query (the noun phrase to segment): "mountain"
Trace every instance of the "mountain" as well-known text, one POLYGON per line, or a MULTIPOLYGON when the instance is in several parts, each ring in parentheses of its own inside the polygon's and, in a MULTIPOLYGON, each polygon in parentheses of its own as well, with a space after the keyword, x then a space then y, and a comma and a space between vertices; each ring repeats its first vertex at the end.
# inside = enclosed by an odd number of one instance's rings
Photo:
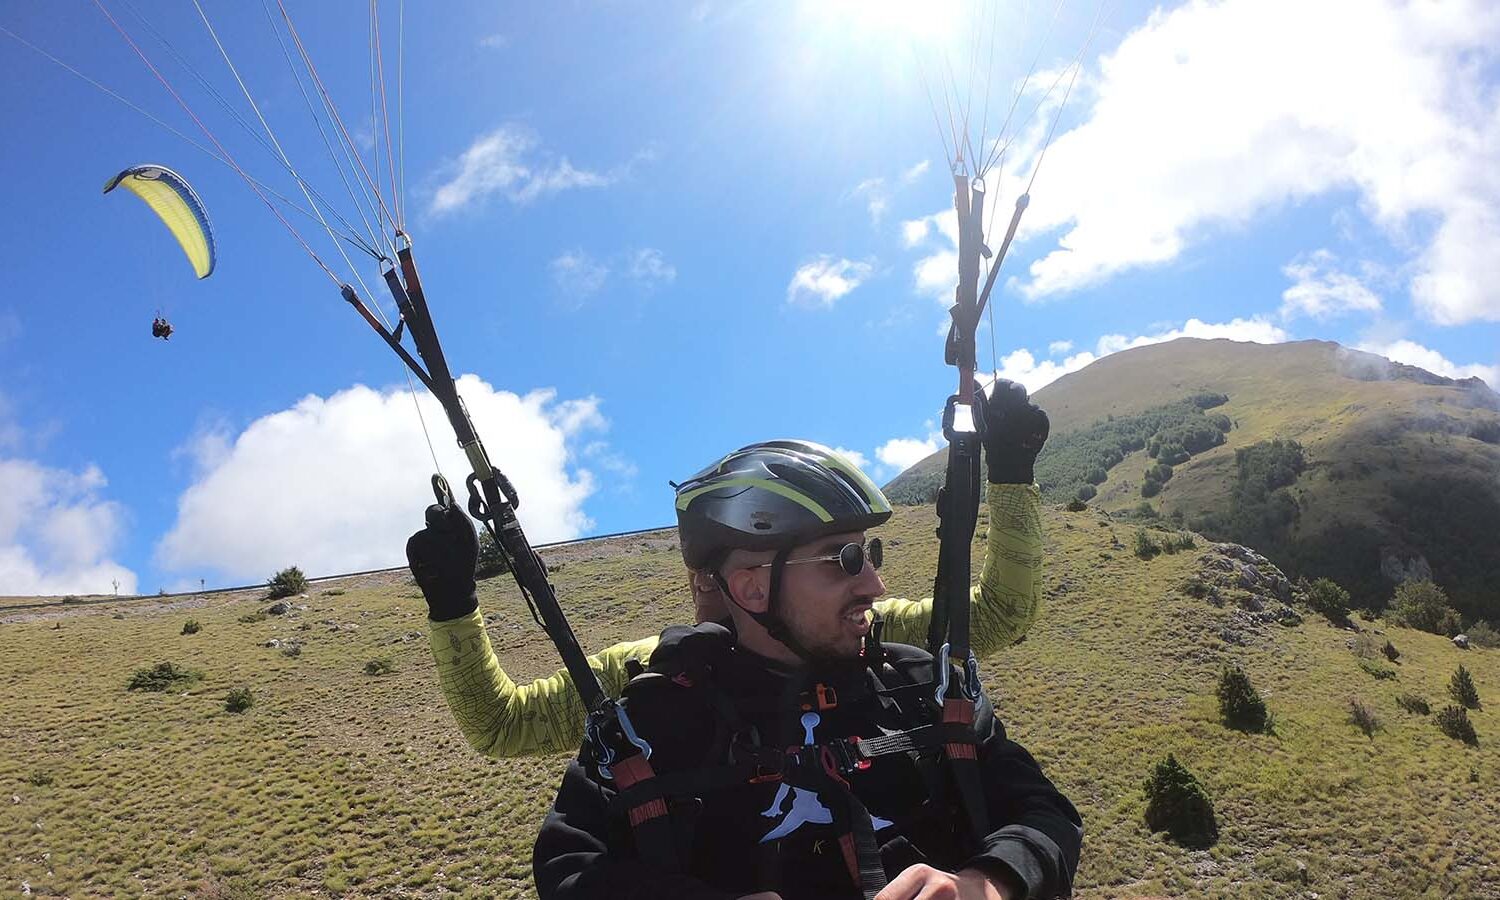
MULTIPOLYGON (((43 897, 532 897, 530 849, 572 753, 502 761, 482 757, 465 743, 438 689, 421 595, 404 570, 317 582, 282 615, 267 615, 263 590, 0 610, 0 783, 0 883, 43 897), (127 691, 132 673, 164 662, 202 673, 199 682, 168 692, 127 691), (225 699, 234 688, 248 687, 255 705, 233 714, 225 699)), ((1045 595, 1042 615, 1024 642, 981 660, 982 678, 1010 735, 1026 746, 1082 813, 1086 832, 1077 898, 1500 897, 1500 649, 1461 650, 1442 637, 1370 621, 1338 628, 1303 609, 1300 625, 1279 597, 1285 582, 1249 551, 1105 514, 1044 508, 1045 595), (1144 827, 1142 781, 1169 752, 1197 776, 1215 805, 1220 838, 1209 851, 1184 849, 1144 827), (1214 690, 1226 663, 1243 668, 1275 718, 1271 733, 1241 733, 1221 724, 1214 690), (1472 673, 1483 707, 1468 714, 1479 740, 1473 747, 1445 736, 1434 721, 1458 665, 1472 673), (1138 530, 1172 552, 1142 558, 1132 551, 1138 530), (1378 723, 1369 737, 1348 720, 1355 699, 1378 723), (1431 713, 1412 713, 1400 703, 1409 694, 1426 699, 1431 713), (1393 665, 1378 651, 1388 640, 1401 654, 1393 665)), ((581 645, 590 652, 691 617, 673 533, 665 531, 542 550, 581 645)), ((492 644, 517 683, 551 674, 561 666, 508 576, 481 581, 478 594, 492 644)), ((932 507, 908 506, 880 529, 887 546, 882 574, 893 596, 926 597, 938 554, 932 507)))
MULTIPOLYGON (((1269 345, 1186 338, 1112 354, 1039 390, 1034 399, 1052 417, 1053 435, 1038 464, 1038 480, 1050 502, 1066 502, 1081 492, 1096 506, 1113 511, 1137 509, 1146 501, 1151 513, 1187 524, 1211 536, 1253 544, 1294 575, 1333 577, 1354 593, 1360 605, 1380 609, 1399 578, 1429 575, 1446 589, 1455 605, 1470 618, 1500 618, 1500 500, 1500 397, 1477 378, 1454 380, 1330 342, 1308 341, 1269 345)), ((896 502, 929 502, 942 478, 946 449, 910 467, 886 487, 896 502)))

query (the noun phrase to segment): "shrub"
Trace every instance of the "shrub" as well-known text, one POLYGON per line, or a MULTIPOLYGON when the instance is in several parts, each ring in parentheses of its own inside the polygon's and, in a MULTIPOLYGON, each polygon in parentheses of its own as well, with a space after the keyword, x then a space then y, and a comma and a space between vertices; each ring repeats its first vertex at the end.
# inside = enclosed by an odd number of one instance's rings
POLYGON ((75 604, 83 602, 77 595, 67 595, 62 598, 61 602, 64 604, 75 604))
POLYGON ((1083 499, 1076 497, 1070 500, 1065 509, 1070 512, 1080 512, 1087 509, 1087 505, 1083 499))
POLYGON ((1469 627, 1465 632, 1472 644, 1476 646, 1488 648, 1500 647, 1500 633, 1485 620, 1479 620, 1469 627))
POLYGON ((225 710, 231 713, 240 713, 252 707, 255 703, 255 699, 251 690, 248 686, 240 686, 230 690, 226 697, 225 710))
POLYGON ((1480 702, 1476 687, 1471 675, 1465 667, 1460 665, 1451 678, 1448 687, 1448 694, 1465 709, 1480 709, 1480 702))
POLYGON ((1188 550, 1196 548, 1196 543, 1191 533, 1187 532, 1180 532, 1175 534, 1165 536, 1160 539, 1158 545, 1160 550, 1168 554, 1173 554, 1181 550, 1188 550))
POLYGON ((195 620, 190 619, 183 624, 181 632, 182 635, 189 635, 198 633, 201 629, 200 624, 195 620))
POLYGON ((1307 604, 1312 610, 1322 615, 1335 624, 1342 624, 1347 621, 1350 607, 1350 595, 1340 585, 1328 578, 1317 578, 1306 587, 1307 604))
POLYGON ((1389 665, 1379 660, 1371 658, 1362 658, 1359 666, 1367 673, 1378 680, 1391 680, 1397 677, 1397 671, 1389 665))
POLYGON ((239 617, 238 622, 245 624, 252 624, 265 621, 267 617, 267 613, 263 611, 257 611, 257 612, 246 614, 239 617))
POLYGON ((1267 732, 1268 718, 1266 706, 1251 683, 1246 673, 1237 666, 1230 665, 1222 670, 1216 691, 1222 720, 1229 727, 1250 733, 1267 732))
POLYGON ((509 572, 509 566, 500 546, 493 538, 486 529, 480 532, 480 548, 475 573, 476 578, 483 579, 494 577, 509 572))
POLYGON ((27 776, 26 780, 30 785, 39 787, 50 786, 54 784, 54 777, 49 774, 41 772, 34 772, 27 776))
POLYGON ((1391 641, 1387 640, 1381 651, 1387 659, 1394 663, 1398 660, 1401 654, 1391 641))
POLYGON ((170 662, 161 662, 150 668, 136 670, 127 683, 127 691, 163 692, 172 691, 189 686, 202 678, 201 673, 181 668, 170 662))
POLYGON ((1430 714, 1430 707, 1428 701, 1417 695, 1404 693, 1396 696, 1396 701, 1401 708, 1412 713, 1424 716, 1430 714))
POLYGON ((1086 484, 1079 488, 1076 494, 1076 498, 1085 501, 1093 499, 1098 494, 1097 489, 1094 485, 1086 484))
POLYGON ((1134 544, 1134 554, 1141 559, 1151 559, 1160 552, 1160 548, 1149 534, 1145 528, 1138 528, 1135 533, 1134 544))
POLYGON ((1458 613, 1449 605, 1447 596, 1441 587, 1428 580, 1404 582, 1396 588, 1389 617, 1396 624, 1450 637, 1461 631, 1461 621, 1458 613))
POLYGON ((1148 477, 1141 485, 1140 493, 1143 498, 1148 498, 1158 495, 1161 489, 1161 485, 1159 482, 1152 480, 1148 477))
POLYGON ((1477 736, 1464 708, 1456 706, 1446 706, 1436 717, 1436 722, 1441 731, 1446 735, 1471 746, 1477 744, 1477 736))
POLYGON ((1159 518, 1157 510, 1149 503, 1142 501, 1132 510, 1132 514, 1136 517, 1144 520, 1153 521, 1159 518))
POLYGON ((268 581, 269 599, 278 599, 304 593, 307 589, 307 578, 297 566, 290 566, 277 573, 268 581))
POLYGON ((394 664, 391 660, 384 658, 368 660, 364 667, 364 674, 372 676, 380 676, 392 673, 396 670, 394 664))
POLYGON ((302 651, 302 645, 294 641, 289 641, 281 647, 281 654, 287 657, 295 658, 300 656, 302 651))
POLYGON ((1357 698, 1349 698, 1349 721, 1362 731, 1368 739, 1373 737, 1374 731, 1381 727, 1379 720, 1372 709, 1363 702, 1357 698))
POLYGON ((1196 777, 1170 754, 1158 763, 1143 785, 1146 798, 1145 823, 1152 832, 1166 831, 1173 841, 1191 849, 1205 849, 1217 841, 1218 829, 1212 802, 1196 777))
POLYGON ((327 596, 332 597, 341 596, 345 594, 347 590, 340 588, 336 588, 323 591, 321 596, 327 596))

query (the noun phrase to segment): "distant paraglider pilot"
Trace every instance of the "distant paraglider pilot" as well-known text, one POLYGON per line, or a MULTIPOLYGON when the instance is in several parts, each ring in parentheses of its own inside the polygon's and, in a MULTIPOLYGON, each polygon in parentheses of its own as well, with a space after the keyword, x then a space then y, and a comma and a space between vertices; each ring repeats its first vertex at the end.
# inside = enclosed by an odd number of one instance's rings
POLYGON ((152 336, 164 340, 169 339, 173 331, 172 325, 164 318, 158 316, 154 318, 152 328, 152 336))

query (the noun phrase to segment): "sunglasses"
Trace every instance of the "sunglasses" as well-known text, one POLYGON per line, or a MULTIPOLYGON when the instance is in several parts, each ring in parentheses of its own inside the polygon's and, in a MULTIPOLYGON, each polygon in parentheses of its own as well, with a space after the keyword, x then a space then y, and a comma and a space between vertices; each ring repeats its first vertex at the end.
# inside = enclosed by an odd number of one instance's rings
MULTIPOLYGON (((876 537, 863 544, 852 542, 845 545, 835 554, 786 560, 784 564, 789 565, 813 563, 837 563, 847 576, 854 577, 862 573, 866 559, 875 570, 881 566, 883 559, 883 546, 880 538, 876 537)), ((774 563, 764 563, 748 568, 761 568, 773 566, 774 563)))

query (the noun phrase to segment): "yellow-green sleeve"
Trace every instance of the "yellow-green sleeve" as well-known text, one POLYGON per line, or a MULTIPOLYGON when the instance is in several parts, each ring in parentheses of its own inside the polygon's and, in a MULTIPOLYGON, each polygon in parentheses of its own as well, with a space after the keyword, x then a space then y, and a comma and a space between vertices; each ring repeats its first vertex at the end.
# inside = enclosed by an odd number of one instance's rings
MULTIPOLYGON (((1042 536, 1040 522, 1040 493, 1036 485, 990 484, 987 491, 989 519, 986 555, 979 582, 971 594, 971 643, 974 654, 982 657, 1017 642, 1029 630, 1040 612, 1041 594, 1042 536)), ((876 602, 875 607, 885 621, 883 639, 893 642, 925 646, 932 613, 932 598, 921 600, 889 599, 876 602)))
MULTIPOLYGON (((430 622, 430 643, 443 693, 455 719, 470 745, 486 755, 499 758, 577 750, 582 740, 586 709, 565 669, 519 687, 501 668, 483 624, 482 616, 477 610, 462 618, 441 622, 430 622)), ((615 645, 587 658, 607 695, 619 697, 628 679, 624 663, 633 657, 645 664, 658 641, 653 637, 615 645)))

